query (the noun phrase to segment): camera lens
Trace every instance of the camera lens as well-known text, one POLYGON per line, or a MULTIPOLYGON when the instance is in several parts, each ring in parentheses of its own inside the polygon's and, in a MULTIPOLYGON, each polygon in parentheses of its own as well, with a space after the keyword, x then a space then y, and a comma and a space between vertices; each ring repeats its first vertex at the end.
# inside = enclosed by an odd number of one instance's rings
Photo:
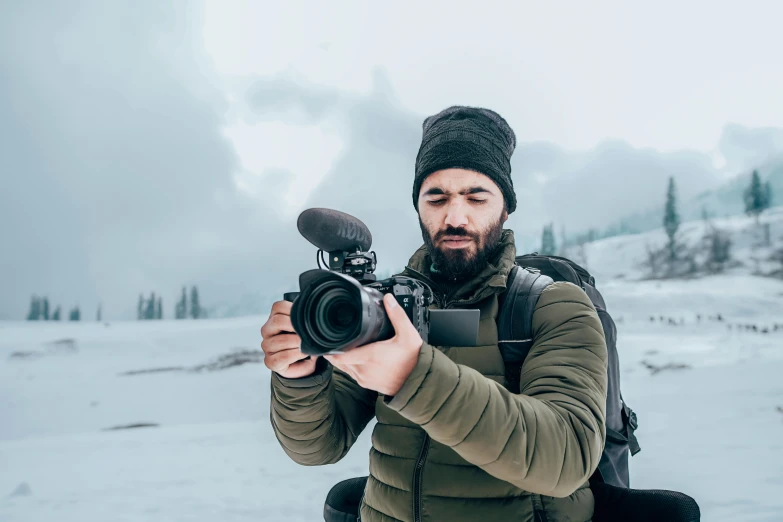
POLYGON ((394 330, 385 312, 382 300, 384 295, 375 288, 363 286, 351 277, 334 273, 316 273, 302 291, 293 306, 291 318, 295 330, 302 338, 302 351, 310 355, 342 352, 371 342, 387 339, 393 336, 394 330))
POLYGON ((347 289, 334 284, 329 288, 324 288, 316 303, 313 320, 320 335, 329 342, 339 343, 351 338, 359 326, 360 311, 357 301, 358 296, 353 297, 347 289))

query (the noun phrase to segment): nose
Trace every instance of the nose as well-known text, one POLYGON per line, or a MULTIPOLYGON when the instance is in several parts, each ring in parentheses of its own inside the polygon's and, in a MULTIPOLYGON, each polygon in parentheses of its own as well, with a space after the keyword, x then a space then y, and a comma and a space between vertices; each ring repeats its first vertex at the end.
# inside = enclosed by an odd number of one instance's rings
POLYGON ((454 228, 460 228, 468 226, 468 214, 466 206, 456 197, 457 201, 450 201, 448 205, 447 212, 444 224, 454 228))

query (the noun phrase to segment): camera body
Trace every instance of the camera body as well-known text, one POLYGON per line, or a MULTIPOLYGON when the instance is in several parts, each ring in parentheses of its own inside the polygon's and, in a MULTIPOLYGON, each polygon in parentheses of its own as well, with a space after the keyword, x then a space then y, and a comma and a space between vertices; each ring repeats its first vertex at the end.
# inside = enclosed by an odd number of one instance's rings
POLYGON ((343 352, 369 343, 388 339, 394 336, 394 329, 386 314, 383 299, 385 294, 392 294, 425 342, 429 336, 429 307, 432 302, 432 292, 428 285, 415 279, 403 276, 395 276, 382 280, 359 278, 339 272, 320 269, 308 271, 300 275, 300 292, 287 294, 287 298, 295 302, 290 315, 295 330, 302 340, 301 351, 309 355, 320 355, 343 352))
POLYGON ((389 293, 393 295, 423 339, 427 341, 429 332, 429 308, 433 300, 432 291, 428 285, 412 278, 404 276, 394 276, 374 283, 366 283, 365 286, 376 289, 383 295, 389 293))
POLYGON ((303 272, 299 278, 299 292, 284 293, 284 299, 293 302, 291 321, 294 329, 301 339, 301 352, 314 356, 343 352, 367 344, 388 339, 395 335, 394 328, 385 311, 383 300, 385 294, 392 294, 424 341, 453 346, 475 346, 477 340, 479 310, 430 310, 433 300, 433 290, 424 282, 405 276, 394 276, 378 281, 374 273, 377 263, 375 252, 368 252, 372 237, 363 223, 352 216, 328 209, 308 209, 299 216, 298 226, 302 235, 319 248, 317 258, 319 268, 303 272), (433 318, 439 324, 439 328, 433 328, 433 318), (323 259, 324 252, 327 247, 328 260, 323 259), (322 261, 329 269, 321 267, 322 261))

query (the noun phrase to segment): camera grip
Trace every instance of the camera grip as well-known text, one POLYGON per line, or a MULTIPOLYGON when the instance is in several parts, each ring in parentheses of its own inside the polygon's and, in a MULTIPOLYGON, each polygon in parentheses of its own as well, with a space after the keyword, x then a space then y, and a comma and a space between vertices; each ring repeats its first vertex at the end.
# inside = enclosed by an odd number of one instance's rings
MULTIPOLYGON (((300 292, 287 292, 283 294, 283 300, 293 303, 296 299, 299 296, 300 292)), ((301 361, 308 360, 312 357, 308 355, 304 358, 299 360, 301 361)))

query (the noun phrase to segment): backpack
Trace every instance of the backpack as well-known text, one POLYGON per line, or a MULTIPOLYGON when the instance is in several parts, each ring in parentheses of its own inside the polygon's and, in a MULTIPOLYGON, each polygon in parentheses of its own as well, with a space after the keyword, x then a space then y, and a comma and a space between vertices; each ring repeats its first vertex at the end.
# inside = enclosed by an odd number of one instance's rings
POLYGON ((608 352, 608 381, 606 413, 606 442, 597 470, 590 479, 591 483, 603 483, 629 489, 628 457, 639 452, 640 448, 634 432, 638 427, 636 415, 623 399, 620 388, 619 362, 616 344, 617 332, 615 324, 607 309, 603 297, 595 287, 595 279, 583 268, 567 258, 534 253, 515 257, 516 262, 509 275, 506 292, 500 296, 501 301, 498 318, 498 343, 506 368, 507 388, 514 393, 519 393, 521 367, 533 343, 532 334, 532 316, 541 293, 548 285, 556 281, 568 281, 582 288, 588 296, 596 309, 604 331, 608 352))

